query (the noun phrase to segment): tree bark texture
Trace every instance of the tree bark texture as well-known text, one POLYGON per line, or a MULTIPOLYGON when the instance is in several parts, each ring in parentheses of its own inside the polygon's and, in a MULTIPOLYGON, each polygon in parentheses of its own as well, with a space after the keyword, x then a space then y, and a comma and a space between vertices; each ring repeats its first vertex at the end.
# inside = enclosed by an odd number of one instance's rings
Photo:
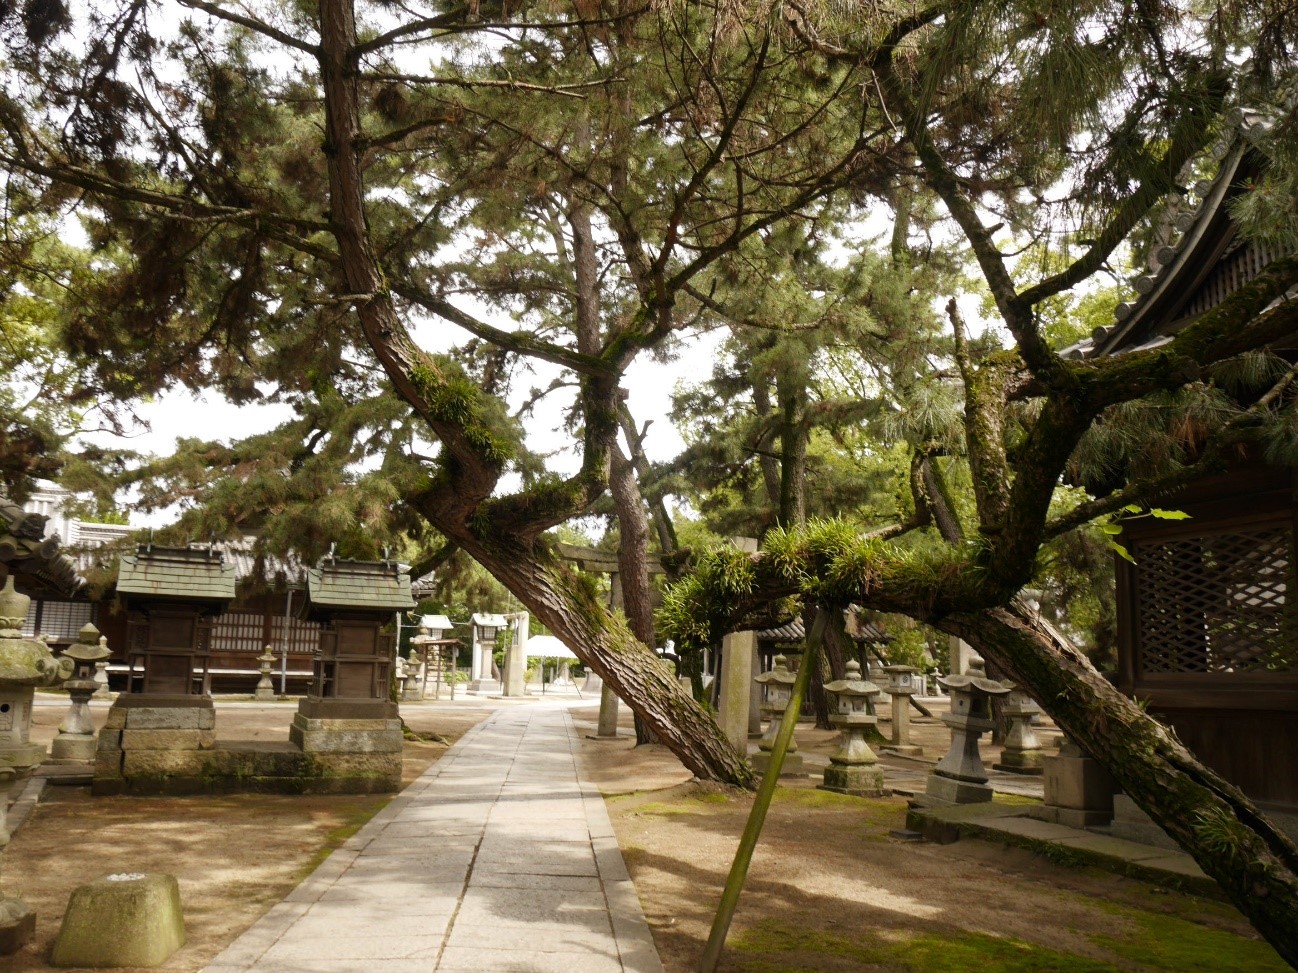
POLYGON ((660 742, 669 748, 695 776, 752 789, 757 779, 743 756, 731 745, 712 716, 680 688, 670 667, 661 663, 630 631, 619 623, 576 573, 557 562, 502 543, 487 545, 475 538, 465 538, 464 547, 484 567, 519 598, 532 614, 575 652, 653 731, 660 742))
POLYGON ((1168 729, 1151 717, 1104 679, 1079 651, 1026 609, 1017 606, 948 616, 935 622, 942 630, 961 637, 1040 703, 1060 726, 1108 769, 1125 793, 1156 820, 1220 887, 1289 964, 1298 967, 1298 847, 1234 786, 1203 765, 1168 729))

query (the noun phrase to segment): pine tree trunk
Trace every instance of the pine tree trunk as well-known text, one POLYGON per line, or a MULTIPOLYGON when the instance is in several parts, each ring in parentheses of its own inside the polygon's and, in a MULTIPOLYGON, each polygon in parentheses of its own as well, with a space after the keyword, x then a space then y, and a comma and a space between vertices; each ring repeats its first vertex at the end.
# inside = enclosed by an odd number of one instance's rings
POLYGON ((1298 846, 1267 819, 1238 788, 1222 779, 1191 754, 1173 734, 1105 680, 1077 649, 1031 614, 1016 608, 947 616, 934 622, 943 630, 964 639, 1043 706, 1057 724, 1106 767, 1126 793, 1214 878, 1232 901, 1289 964, 1298 968, 1298 846))
POLYGON ((464 537, 462 547, 519 598, 532 614, 563 642, 614 691, 695 776, 751 790, 757 779, 742 755, 731 745, 712 716, 680 688, 670 667, 663 665, 585 586, 584 580, 557 561, 503 544, 487 546, 474 537, 464 537))

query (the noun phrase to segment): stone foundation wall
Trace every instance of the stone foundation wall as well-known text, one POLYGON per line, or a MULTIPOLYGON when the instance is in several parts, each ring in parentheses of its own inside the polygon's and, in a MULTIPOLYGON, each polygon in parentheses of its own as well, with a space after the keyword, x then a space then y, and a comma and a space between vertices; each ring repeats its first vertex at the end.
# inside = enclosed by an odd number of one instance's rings
POLYGON ((217 743, 215 732, 215 712, 210 706, 150 707, 133 702, 126 706, 113 705, 99 739, 92 792, 97 795, 130 794, 190 794, 248 792, 271 793, 387 793, 400 789, 402 736, 399 720, 309 720, 298 715, 291 730, 291 741, 281 743, 241 742, 217 743))

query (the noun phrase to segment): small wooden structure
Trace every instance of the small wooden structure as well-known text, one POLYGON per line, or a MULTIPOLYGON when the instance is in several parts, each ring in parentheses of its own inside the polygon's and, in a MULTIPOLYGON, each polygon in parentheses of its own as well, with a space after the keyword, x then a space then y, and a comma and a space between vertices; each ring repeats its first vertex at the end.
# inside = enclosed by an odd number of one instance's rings
POLYGON ((416 605, 410 593, 410 577, 394 562, 362 562, 327 557, 307 573, 307 595, 302 611, 307 617, 322 624, 318 651, 313 661, 313 684, 301 711, 317 718, 341 712, 340 706, 356 712, 355 704, 370 702, 382 704, 376 708, 395 712, 395 705, 389 701, 389 687, 396 648, 394 613, 411 609, 416 605))
MULTIPOLYGON (((1294 544, 1298 533, 1298 479, 1292 470, 1266 466, 1259 458, 1241 457, 1231 472, 1207 478, 1158 504, 1190 514, 1187 520, 1136 519, 1127 523, 1123 541, 1135 561, 1117 560, 1119 688, 1141 701, 1205 762, 1270 810, 1298 813, 1298 689, 1298 604, 1290 603, 1289 594, 1298 590, 1294 544)), ((1240 237, 1228 209, 1263 164, 1245 138, 1216 150, 1221 163, 1217 179, 1194 186, 1199 204, 1176 215, 1171 223, 1184 234, 1155 250, 1152 272, 1135 282, 1139 298, 1119 306, 1115 326, 1100 329, 1071 352, 1089 358, 1158 346, 1262 272, 1276 255, 1263 244, 1240 237)), ((1272 350, 1294 359, 1294 341, 1272 350)), ((1245 118, 1245 132, 1258 121, 1245 118)))
POLYGON ((227 564, 223 554, 212 548, 156 547, 148 544, 139 546, 134 554, 121 556, 117 591, 127 610, 126 652, 129 675, 127 690, 131 694, 200 696, 206 693, 213 617, 222 612, 235 596, 236 580, 233 565, 227 564))

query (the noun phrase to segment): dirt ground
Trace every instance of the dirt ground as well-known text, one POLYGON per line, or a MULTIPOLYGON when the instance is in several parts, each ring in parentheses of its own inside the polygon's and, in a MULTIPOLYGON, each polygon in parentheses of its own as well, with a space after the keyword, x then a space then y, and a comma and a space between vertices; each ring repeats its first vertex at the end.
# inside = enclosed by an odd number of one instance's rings
MULTIPOLYGON (((969 840, 948 846, 901 842, 889 834, 905 821, 903 799, 865 800, 818 791, 812 778, 779 788, 728 941, 720 969, 747 973, 870 971, 1006 970, 1087 972, 1104 970, 1265 971, 1286 969, 1233 908, 1102 873, 1055 864, 1025 852, 969 840)), ((0 887, 25 900, 38 914, 37 940, 14 957, 0 958, 0 973, 50 970, 44 962, 73 887, 114 871, 165 871, 178 875, 189 942, 160 969, 196 972, 296 884, 386 802, 384 797, 289 797, 245 795, 211 798, 90 798, 85 787, 47 787, 44 799, 0 859, 0 887)), ((617 741, 594 740, 597 707, 575 708, 586 773, 604 791, 618 837, 668 973, 695 971, 752 798, 696 783, 664 747, 633 748, 629 725, 617 741)), ((503 702, 462 700, 402 708, 413 729, 452 741, 503 702)), ((219 706, 220 739, 284 739, 295 705, 219 706)), ((446 743, 407 743, 403 774, 409 782, 445 751, 446 743)), ((54 705, 37 708, 33 738, 47 742, 63 712, 54 705)), ((833 734, 798 729, 804 754, 828 754, 833 734)), ((920 725, 920 743, 944 739, 940 725, 920 725)))

